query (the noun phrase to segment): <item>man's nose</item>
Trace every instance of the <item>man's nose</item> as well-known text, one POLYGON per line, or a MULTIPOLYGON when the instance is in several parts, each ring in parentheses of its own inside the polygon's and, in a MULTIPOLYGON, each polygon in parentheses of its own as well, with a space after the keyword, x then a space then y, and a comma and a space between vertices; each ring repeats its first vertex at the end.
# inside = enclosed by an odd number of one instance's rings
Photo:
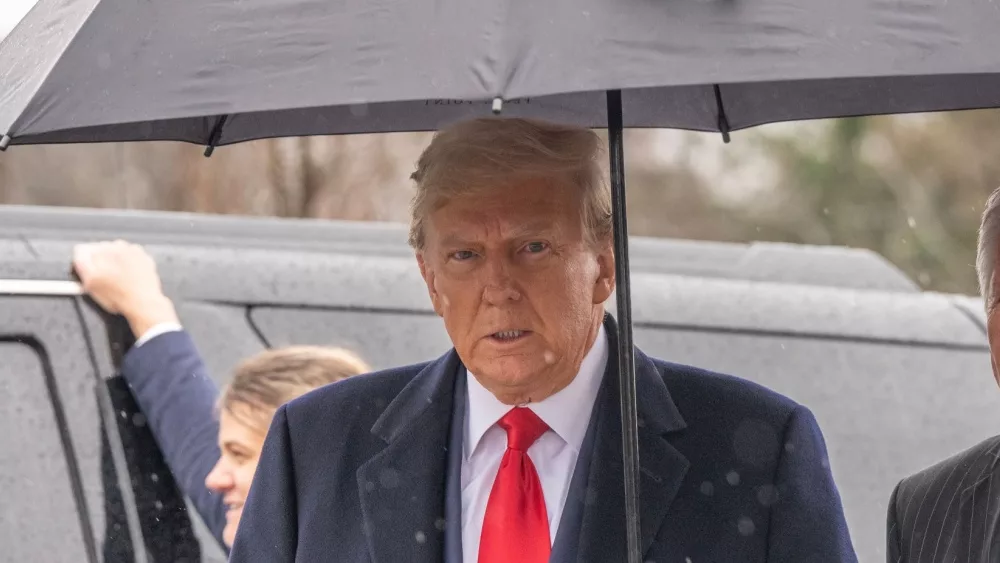
POLYGON ((485 270, 484 299, 489 303, 497 305, 505 302, 518 300, 521 296, 511 272, 511 265, 505 257, 494 257, 487 260, 485 270))

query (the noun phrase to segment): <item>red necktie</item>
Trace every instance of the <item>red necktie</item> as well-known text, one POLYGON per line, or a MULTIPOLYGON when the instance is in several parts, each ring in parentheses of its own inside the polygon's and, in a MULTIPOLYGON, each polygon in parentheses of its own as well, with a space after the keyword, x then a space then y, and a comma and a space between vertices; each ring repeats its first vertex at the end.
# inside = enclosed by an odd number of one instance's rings
POLYGON ((481 536, 478 563, 548 563, 551 549, 547 512, 541 484, 535 468, 527 453, 528 449, 549 427, 529 408, 517 407, 508 412, 497 424, 507 432, 507 448, 504 454, 488 500, 481 536))

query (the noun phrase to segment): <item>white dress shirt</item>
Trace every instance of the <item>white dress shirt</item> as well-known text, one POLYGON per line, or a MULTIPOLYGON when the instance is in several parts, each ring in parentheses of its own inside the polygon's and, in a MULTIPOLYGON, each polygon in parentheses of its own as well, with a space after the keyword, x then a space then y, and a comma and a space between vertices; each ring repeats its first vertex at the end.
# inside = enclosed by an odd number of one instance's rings
MULTIPOLYGON (((550 542, 554 542, 580 450, 582 446, 608 359, 608 344, 603 324, 593 345, 584 358, 579 373, 568 386, 542 401, 526 405, 550 427, 527 451, 538 473, 542 488, 549 522, 550 542)), ((469 373, 467 379, 466 409, 461 476, 462 498, 462 537, 463 559, 465 563, 477 563, 482 527, 489 497, 507 443, 506 432, 495 423, 513 407, 502 403, 469 373)))
POLYGON ((163 322, 155 325, 149 329, 137 339, 134 345, 137 348, 157 336, 170 332, 183 330, 182 326, 177 323, 171 322, 163 322))

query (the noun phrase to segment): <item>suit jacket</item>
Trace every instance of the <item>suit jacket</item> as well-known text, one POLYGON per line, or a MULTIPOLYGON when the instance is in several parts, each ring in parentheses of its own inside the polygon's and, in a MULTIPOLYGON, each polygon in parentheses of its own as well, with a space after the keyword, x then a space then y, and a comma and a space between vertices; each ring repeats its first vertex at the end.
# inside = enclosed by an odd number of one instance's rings
MULTIPOLYGON (((464 371, 454 349, 435 361, 347 379, 304 395, 279 408, 271 425, 231 555, 230 562, 440 562, 455 548, 449 520, 458 517, 448 498, 449 462, 455 428, 456 378, 464 371)), ((636 350, 641 481, 640 486, 641 543, 645 562, 756 562, 787 563, 856 561, 820 431, 809 410, 756 384, 728 376, 648 358, 636 350)), ((571 561, 601 563, 626 560, 622 457, 615 328, 609 321, 611 357, 594 416, 592 446, 585 483, 567 502, 567 511, 579 506, 577 545, 571 561)))
POLYGON ((175 331, 156 336, 141 346, 132 348, 125 356, 122 366, 122 373, 144 414, 175 480, 182 491, 192 502, 220 546, 226 549, 221 538, 226 523, 223 497, 207 489, 205 479, 219 458, 221 454, 217 444, 219 427, 215 412, 218 390, 210 378, 190 336, 185 331, 175 331))
POLYGON ((887 516, 888 545, 887 556, 888 563, 961 563, 1000 562, 1000 479, 1000 436, 992 438, 901 481, 892 493, 887 516))

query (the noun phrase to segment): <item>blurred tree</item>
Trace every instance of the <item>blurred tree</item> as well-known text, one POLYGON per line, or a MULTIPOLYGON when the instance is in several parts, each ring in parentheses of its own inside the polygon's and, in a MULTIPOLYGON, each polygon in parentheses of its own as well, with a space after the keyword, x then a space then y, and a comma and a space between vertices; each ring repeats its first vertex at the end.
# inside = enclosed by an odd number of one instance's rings
POLYGON ((978 294, 974 269, 976 239, 979 217, 988 194, 1000 183, 1000 141, 994 133, 1000 123, 1000 112, 976 111, 949 114, 841 119, 812 125, 818 132, 818 142, 802 142, 801 137, 754 132, 752 140, 760 154, 777 162, 778 177, 766 198, 737 212, 757 228, 758 239, 817 244, 834 244, 869 248, 888 258, 927 289, 978 294))
MULTIPOLYGON (((625 132, 630 229, 633 234, 741 242, 763 240, 865 247, 879 252, 929 289, 975 294, 974 251, 979 216, 987 195, 1000 181, 1000 138, 996 134, 1000 113, 991 110, 937 115, 860 118, 763 127, 737 133, 730 145, 722 145, 719 136, 677 131, 636 130, 625 132)), ((15 147, 0 158, 0 203, 150 209, 236 214, 394 221, 407 221, 412 186, 408 178, 415 160, 432 136, 423 133, 263 140, 220 148, 210 160, 202 157, 203 147, 177 143, 158 143, 15 147)))

